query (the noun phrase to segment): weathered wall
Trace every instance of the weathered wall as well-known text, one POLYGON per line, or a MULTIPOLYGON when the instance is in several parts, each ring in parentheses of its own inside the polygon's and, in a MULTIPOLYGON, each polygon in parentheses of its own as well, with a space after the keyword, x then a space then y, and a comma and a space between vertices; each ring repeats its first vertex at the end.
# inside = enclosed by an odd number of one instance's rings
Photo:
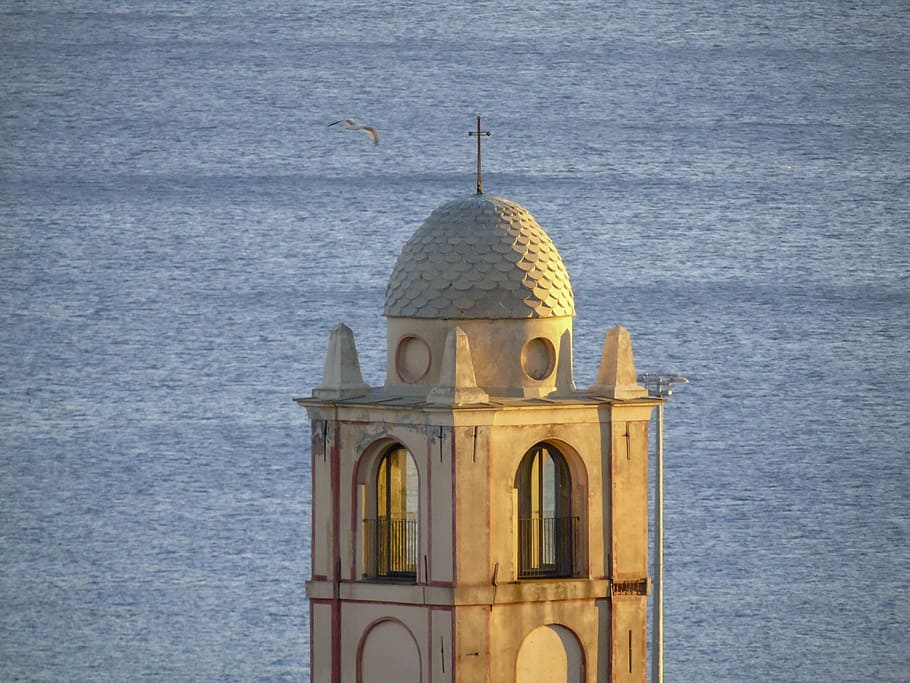
POLYGON ((605 680, 609 670, 620 680, 645 680, 645 595, 610 595, 611 580, 626 581, 625 590, 641 590, 647 583, 647 419, 653 406, 650 402, 573 401, 548 403, 522 401, 472 409, 419 411, 384 405, 354 405, 313 412, 317 421, 327 418, 325 436, 314 426, 314 581, 307 587, 313 600, 313 614, 314 682, 331 673, 331 658, 322 653, 332 646, 332 598, 339 597, 338 652, 341 680, 352 680, 357 662, 378 662, 394 649, 391 634, 406 630, 411 637, 395 667, 385 667, 396 676, 411 671, 416 651, 423 681, 491 682, 516 681, 517 671, 537 669, 536 640, 557 646, 552 634, 577 638, 577 654, 570 640, 559 639, 563 648, 556 658, 568 676, 590 682, 605 680), (515 479, 520 462, 529 449, 543 441, 556 446, 568 463, 572 481, 571 514, 580 517, 574 577, 518 581, 515 479), (375 476, 379 458, 394 442, 404 445, 413 456, 419 479, 419 552, 416 584, 401 584, 363 581, 362 518, 375 502, 375 476), (385 626, 364 639, 384 619, 399 626, 385 626), (541 632, 527 640, 540 626, 565 628, 541 632))

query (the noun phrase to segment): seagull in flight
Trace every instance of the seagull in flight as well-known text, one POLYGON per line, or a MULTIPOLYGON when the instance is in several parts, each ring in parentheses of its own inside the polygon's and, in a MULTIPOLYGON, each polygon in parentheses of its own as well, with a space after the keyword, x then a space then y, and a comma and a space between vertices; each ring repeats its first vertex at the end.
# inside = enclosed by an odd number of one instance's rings
POLYGON ((330 127, 340 123, 343 124, 344 129, 348 131, 362 131, 368 134, 375 146, 379 146, 379 139, 378 134, 375 128, 361 123, 351 117, 328 124, 330 127))

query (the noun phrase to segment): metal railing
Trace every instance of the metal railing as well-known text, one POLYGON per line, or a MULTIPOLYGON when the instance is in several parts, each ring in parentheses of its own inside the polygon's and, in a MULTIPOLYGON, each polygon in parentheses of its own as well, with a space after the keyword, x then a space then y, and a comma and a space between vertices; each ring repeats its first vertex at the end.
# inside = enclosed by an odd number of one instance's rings
POLYGON ((577 539, 578 517, 538 517, 518 519, 518 532, 519 578, 556 577, 565 577, 574 575, 574 550, 577 539))
POLYGON ((364 575, 370 577, 382 577, 416 581, 418 533, 418 523, 416 519, 402 519, 381 517, 377 519, 363 519, 363 545, 364 575))

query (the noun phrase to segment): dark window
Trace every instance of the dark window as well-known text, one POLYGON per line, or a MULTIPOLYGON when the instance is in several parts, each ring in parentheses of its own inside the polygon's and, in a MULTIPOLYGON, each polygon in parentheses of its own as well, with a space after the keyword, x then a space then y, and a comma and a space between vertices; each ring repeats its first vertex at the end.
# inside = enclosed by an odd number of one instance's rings
POLYGON ((375 485, 375 507, 374 516, 364 520, 365 560, 365 575, 416 581, 418 526, 418 478, 416 466, 410 453, 402 446, 395 446, 385 453, 379 463, 375 485))
POLYGON ((519 578, 571 576, 574 572, 574 544, 577 522, 571 511, 572 484, 568 466, 560 452, 550 444, 538 444, 525 455, 518 470, 515 485, 518 490, 518 512, 519 578))

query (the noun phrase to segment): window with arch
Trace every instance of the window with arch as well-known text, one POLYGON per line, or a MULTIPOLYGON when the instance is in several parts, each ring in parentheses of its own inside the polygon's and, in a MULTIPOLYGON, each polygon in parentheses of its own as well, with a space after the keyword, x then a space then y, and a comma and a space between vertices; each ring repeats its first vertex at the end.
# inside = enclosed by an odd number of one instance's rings
POLYGON ((416 582, 417 574, 418 518, 418 474, 416 464, 407 449, 400 445, 394 445, 385 451, 379 461, 372 493, 369 516, 364 521, 364 572, 366 576, 379 577, 416 582))
POLYGON ((531 448, 522 459, 516 477, 518 523, 517 528, 519 578, 556 577, 572 576, 574 572, 574 557, 578 519, 572 512, 572 483, 569 467, 563 455, 552 444, 540 443, 531 448))

